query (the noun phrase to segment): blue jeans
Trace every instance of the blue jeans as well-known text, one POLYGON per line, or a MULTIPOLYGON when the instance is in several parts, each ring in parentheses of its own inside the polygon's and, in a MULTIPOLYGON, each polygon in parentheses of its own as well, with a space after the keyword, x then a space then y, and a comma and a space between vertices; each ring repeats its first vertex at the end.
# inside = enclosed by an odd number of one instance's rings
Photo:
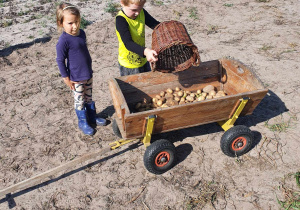
POLYGON ((130 75, 146 72, 150 72, 151 70, 151 68, 149 62, 145 62, 147 63, 143 66, 138 68, 127 68, 123 66, 122 67, 119 63, 120 75, 123 76, 130 75))

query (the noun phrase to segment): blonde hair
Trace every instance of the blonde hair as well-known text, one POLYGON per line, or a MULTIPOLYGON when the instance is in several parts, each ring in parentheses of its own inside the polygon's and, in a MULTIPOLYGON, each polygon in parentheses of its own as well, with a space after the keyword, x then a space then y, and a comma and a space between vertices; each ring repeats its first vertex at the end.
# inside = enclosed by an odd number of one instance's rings
POLYGON ((125 5, 126 6, 128 6, 130 4, 140 5, 144 5, 146 1, 147 0, 121 0, 121 3, 125 5))
POLYGON ((73 5, 69 3, 63 3, 59 5, 58 5, 56 9, 56 18, 58 31, 61 32, 63 31, 63 27, 64 13, 66 11, 70 12, 71 14, 76 16, 79 20, 78 21, 78 26, 80 29, 80 24, 81 18, 79 9, 73 5))

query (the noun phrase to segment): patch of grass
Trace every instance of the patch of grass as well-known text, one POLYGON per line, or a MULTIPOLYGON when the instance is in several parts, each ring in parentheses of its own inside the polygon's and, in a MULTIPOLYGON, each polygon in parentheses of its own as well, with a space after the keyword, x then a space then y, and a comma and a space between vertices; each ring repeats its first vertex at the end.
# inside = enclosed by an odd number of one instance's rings
POLYGON ((282 117, 281 116, 280 122, 273 124, 269 124, 269 123, 267 120, 265 123, 265 127, 266 127, 272 131, 275 132, 286 132, 289 127, 290 129, 292 121, 296 121, 297 120, 296 116, 290 116, 290 117, 288 121, 284 121, 282 117))
POLYGON ((48 27, 47 26, 47 24, 46 20, 44 20, 41 22, 41 26, 44 28, 48 27))
POLYGON ((27 11, 22 11, 18 12, 18 14, 16 15, 20 16, 27 15, 31 12, 29 10, 27 11))
POLYGON ((27 38, 32 39, 34 39, 34 37, 35 36, 31 35, 27 38))
POLYGON ((5 42, 5 44, 4 48, 7 48, 11 46, 9 42, 5 42))
POLYGON ((87 26, 91 24, 91 22, 87 20, 86 20, 84 16, 82 16, 81 19, 80 23, 80 27, 81 29, 85 29, 87 26))
POLYGON ((44 31, 43 30, 39 30, 38 32, 40 36, 44 35, 44 31))
POLYGON ((113 15, 113 16, 117 14, 116 13, 119 11, 120 5, 121 4, 115 3, 114 3, 110 1, 111 2, 107 3, 105 9, 104 7, 104 11, 113 15))
POLYGON ((200 195, 199 195, 195 197, 189 197, 185 204, 186 209, 191 209, 189 210, 196 209, 205 209, 205 206, 209 204, 213 206, 214 208, 214 204, 220 197, 220 199, 225 197, 227 192, 227 190, 225 186, 212 180, 213 181, 207 181, 203 180, 196 186, 198 187, 200 191, 200 195))
POLYGON ((4 28, 7 27, 11 26, 13 23, 13 21, 12 20, 8 20, 6 21, 5 21, 1 24, 4 28))
POLYGON ((233 4, 231 3, 226 3, 224 4, 223 5, 223 6, 228 7, 233 7, 233 4))
POLYGON ((264 44, 260 49, 259 47, 259 50, 266 51, 270 50, 270 49, 274 48, 274 47, 268 44, 264 44))
POLYGON ((176 19, 179 19, 182 15, 179 11, 173 10, 173 14, 175 15, 176 19))
POLYGON ((284 199, 282 200, 277 199, 278 204, 283 208, 287 210, 291 209, 298 210, 300 209, 300 191, 298 188, 298 190, 292 187, 288 186, 288 185, 285 181, 287 180, 285 179, 290 179, 295 178, 296 183, 299 189, 300 187, 299 179, 300 175, 300 172, 296 172, 295 174, 291 173, 284 177, 283 182, 278 188, 280 190, 281 190, 284 197, 284 199))
POLYGON ((196 7, 191 7, 193 8, 188 9, 189 13, 189 17, 195 20, 198 19, 198 13, 196 7))
POLYGON ((153 4, 159 6, 164 5, 164 2, 159 0, 153 0, 153 4))
POLYGON ((289 46, 294 49, 294 48, 298 46, 298 44, 294 42, 290 43, 289 42, 289 46))
POLYGON ((214 34, 218 32, 219 27, 214 25, 210 25, 208 26, 207 35, 211 34, 214 34))

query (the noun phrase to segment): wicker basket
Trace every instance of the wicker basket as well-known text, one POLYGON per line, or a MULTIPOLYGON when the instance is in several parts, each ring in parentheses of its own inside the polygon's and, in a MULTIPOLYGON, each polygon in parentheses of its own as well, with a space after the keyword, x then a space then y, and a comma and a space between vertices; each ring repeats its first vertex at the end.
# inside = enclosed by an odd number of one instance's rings
POLYGON ((152 35, 152 49, 158 53, 158 61, 151 63, 152 69, 153 71, 168 72, 176 72, 185 70, 192 66, 192 65, 197 66, 200 64, 200 58, 199 53, 197 47, 193 43, 189 36, 185 27, 181 22, 171 20, 161 23, 154 28, 152 35))

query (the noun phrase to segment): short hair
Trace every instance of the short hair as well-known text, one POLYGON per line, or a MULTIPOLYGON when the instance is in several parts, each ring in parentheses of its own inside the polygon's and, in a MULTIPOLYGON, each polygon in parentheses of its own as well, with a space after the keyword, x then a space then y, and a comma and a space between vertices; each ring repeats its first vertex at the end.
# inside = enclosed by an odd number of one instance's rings
POLYGON ((144 5, 146 1, 147 0, 121 0, 122 3, 126 6, 130 5, 128 4, 144 5))
POLYGON ((76 16, 79 20, 78 27, 80 27, 80 20, 81 22, 80 12, 78 8, 73 5, 69 3, 61 3, 61 4, 57 6, 56 11, 57 27, 59 32, 61 32, 63 30, 62 23, 63 25, 64 16, 64 12, 67 11, 71 13, 71 14, 76 16))

